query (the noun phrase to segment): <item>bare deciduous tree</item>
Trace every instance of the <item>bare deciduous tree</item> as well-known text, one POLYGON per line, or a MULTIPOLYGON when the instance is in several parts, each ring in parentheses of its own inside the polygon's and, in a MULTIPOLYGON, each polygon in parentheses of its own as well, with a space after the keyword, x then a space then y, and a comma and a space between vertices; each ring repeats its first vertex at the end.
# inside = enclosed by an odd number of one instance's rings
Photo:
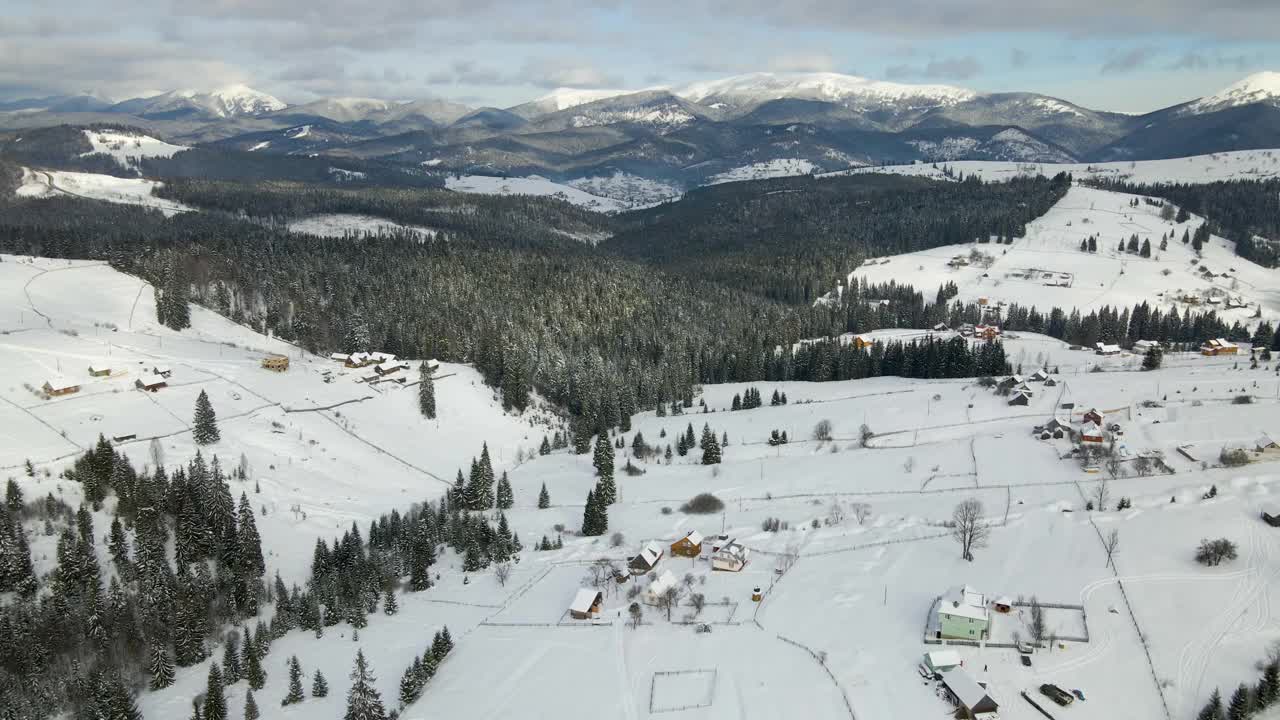
POLYGON ((495 577, 501 586, 505 586, 510 577, 512 568, 510 563, 503 562, 496 565, 495 568, 495 577))
POLYGON ((1031 617, 1028 629, 1033 640, 1038 644, 1042 642, 1046 636, 1046 625, 1043 608, 1040 605, 1037 598, 1034 595, 1031 599, 1030 610, 1031 617))
POLYGON ((969 561, 973 560, 973 550, 985 547, 990 533, 990 527, 983 519, 983 505, 977 498, 970 498, 958 504, 953 511, 952 522, 952 537, 962 546, 962 558, 969 561))
POLYGON ((671 621, 671 614, 674 608, 678 607, 680 596, 680 590, 678 586, 672 586, 663 592, 657 599, 657 604, 658 608, 666 612, 667 620, 671 621))
POLYGON ((852 513, 859 525, 863 525, 871 513, 871 508, 869 504, 865 503, 856 503, 851 506, 852 513))
POLYGON ((1105 478, 1100 478, 1096 484, 1092 495, 1095 508, 1100 511, 1106 511, 1110 496, 1109 491, 1109 481, 1105 478))
POLYGON ((830 420, 824 419, 816 424, 813 431, 813 439, 823 442, 830 440, 832 436, 832 424, 830 420))
POLYGON ((1113 528, 1105 538, 1103 542, 1104 551, 1107 558, 1107 567, 1112 567, 1114 554, 1117 550, 1119 542, 1119 534, 1118 529, 1113 528))
POLYGON ((694 593, 690 595, 689 604, 693 607, 695 616, 701 613, 705 605, 705 596, 701 593, 694 593))
POLYGON ((1151 459, 1145 456, 1141 456, 1134 460, 1134 465, 1136 473, 1141 477, 1149 476, 1152 472, 1152 463, 1151 459))
POLYGON ((831 525, 837 525, 841 524, 844 518, 844 508, 841 502, 838 498, 834 498, 831 503, 828 509, 828 520, 831 525))
POLYGON ((587 580, 591 586, 598 589, 604 587, 607 582, 611 580, 614 574, 614 568, 610 560, 604 558, 600 558, 592 562, 588 567, 588 573, 587 580))
POLYGON ((1106 470, 1111 479, 1117 479, 1122 473, 1122 466, 1120 458, 1113 454, 1108 456, 1104 464, 1106 470))
POLYGON ((629 607, 630 620, 633 629, 638 627, 642 620, 643 614, 642 606, 637 602, 632 602, 629 607))

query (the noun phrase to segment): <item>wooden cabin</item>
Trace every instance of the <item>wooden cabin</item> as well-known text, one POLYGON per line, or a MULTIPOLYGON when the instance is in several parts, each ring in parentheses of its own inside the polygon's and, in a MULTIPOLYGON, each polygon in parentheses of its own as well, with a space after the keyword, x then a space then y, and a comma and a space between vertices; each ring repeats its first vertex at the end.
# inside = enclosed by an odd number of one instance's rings
POLYGON ((106 377, 110 375, 111 371, 109 367, 105 365, 97 363, 93 363, 88 366, 88 372, 91 377, 106 377))
POLYGON ((279 355, 272 355, 262 359, 261 364, 262 368, 276 372, 284 372, 288 370, 290 366, 290 360, 287 356, 279 355))
POLYGON ((628 568, 632 575, 644 575, 654 570, 663 556, 663 552, 658 544, 650 542, 641 548, 640 552, 628 562, 628 568))
POLYGON ((700 556, 702 551, 703 536, 698 531, 689 531, 685 536, 678 540, 670 546, 670 551, 673 556, 694 557, 700 556))
POLYGON ((853 346, 858 350, 869 348, 874 344, 874 340, 871 335, 861 334, 853 337, 853 346))
POLYGON ((569 608, 570 615, 573 619, 584 620, 592 619, 598 616, 602 608, 603 602, 603 596, 601 592, 593 589, 579 589, 576 594, 569 608))
POLYGON ((80 386, 67 378, 56 377, 45 382, 42 387, 43 392, 51 396, 63 396, 79 392, 80 386))
POLYGON ((1089 411, 1085 412, 1082 418, 1082 422, 1087 423, 1092 423, 1100 427, 1103 426, 1105 416, 1095 408, 1091 408, 1089 411))
POLYGON ((1237 354, 1239 349, 1237 345, 1222 338, 1218 338, 1209 340, 1200 348, 1202 355, 1208 356, 1231 355, 1237 354))
POLYGON ((988 692, 986 687, 973 678, 963 667, 955 667, 941 674, 942 678, 942 683, 958 707, 964 708, 968 713, 970 717, 983 717, 998 712, 998 705, 988 692))
POLYGON ((167 383, 164 377, 157 374, 148 373, 138 378, 135 382, 135 387, 141 390, 155 392, 167 386, 167 383))

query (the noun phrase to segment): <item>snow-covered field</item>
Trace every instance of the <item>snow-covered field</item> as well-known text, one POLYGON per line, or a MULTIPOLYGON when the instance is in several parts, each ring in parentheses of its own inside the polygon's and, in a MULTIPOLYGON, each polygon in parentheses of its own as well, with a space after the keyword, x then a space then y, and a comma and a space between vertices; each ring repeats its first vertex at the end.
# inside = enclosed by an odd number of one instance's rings
POLYGON ((154 157, 168 158, 179 152, 190 149, 186 146, 174 145, 149 136, 132 133, 123 133, 114 131, 85 129, 84 133, 92 147, 91 151, 82 155, 105 154, 114 157, 121 166, 127 168, 136 168, 138 159, 154 157))
MULTIPOLYGON (((1007 339, 1009 357, 1026 371, 1058 367, 1057 387, 1038 386, 1029 406, 1017 407, 970 380, 923 381, 886 378, 834 383, 754 383, 764 397, 785 391, 789 404, 735 412, 727 410, 745 384, 706 386, 686 417, 639 413, 625 439, 628 449, 637 433, 663 448, 689 425, 728 436, 722 465, 702 466, 697 449, 670 462, 631 459, 642 475, 617 474, 620 501, 609 509, 610 532, 622 532, 623 544, 578 536, 586 493, 595 484, 590 455, 532 453, 555 421, 543 410, 508 414, 472 367, 445 364, 436 375, 438 420, 420 418, 413 388, 359 383, 356 373, 193 306, 193 327, 178 334, 155 324, 152 288, 99 263, 0 256, 0 463, 32 498, 50 492, 76 503, 80 489, 57 475, 97 434, 138 436, 116 445, 140 466, 147 462, 150 437, 159 437, 169 464, 183 463, 195 453, 189 427, 195 394, 206 389, 218 414, 223 440, 205 450, 232 464, 244 452, 252 481, 232 485, 264 510, 258 519, 269 570, 289 582, 305 580, 315 540, 440 494, 487 441, 497 472, 508 471, 516 496, 508 519, 527 547, 507 584, 489 570, 464 576, 453 553, 442 554, 435 588, 401 595, 399 615, 373 615, 356 644, 345 624, 326 629, 323 639, 294 631, 272 644, 266 688, 256 693, 263 718, 338 717, 356 647, 367 653, 384 697, 393 706, 401 671, 447 623, 458 646, 404 718, 681 717, 717 720, 794 714, 824 720, 941 717, 949 708, 917 673, 928 608, 951 586, 967 583, 986 593, 1084 605, 1091 640, 1038 651, 1027 669, 1009 649, 957 647, 969 670, 986 676, 1006 720, 1040 718, 1017 694, 1050 681, 1088 697, 1054 716, 1086 719, 1163 718, 1162 697, 1177 720, 1192 718, 1212 687, 1254 681, 1253 664, 1280 635, 1276 531, 1260 523, 1258 508, 1280 496, 1280 454, 1261 455, 1241 469, 1216 468, 1219 448, 1280 433, 1280 382, 1270 364, 1171 353, 1162 371, 1139 373, 1135 356, 1101 358, 1040 335, 1007 339), (599 620, 571 621, 565 611, 594 559, 625 559, 646 539, 667 545, 691 529, 734 537, 753 551, 742 573, 710 572, 708 560, 665 557, 658 567, 690 581, 709 603, 698 619, 713 631, 696 633, 687 604, 671 615, 646 605, 639 628, 627 624, 628 585, 609 585, 599 620), (1084 512, 1098 478, 1067 457, 1069 442, 1036 440, 1030 429, 1054 416, 1078 426, 1083 410, 1096 406, 1125 430, 1118 443, 1127 465, 1141 453, 1160 454, 1173 472, 1113 480, 1110 496, 1133 499, 1127 511, 1084 512), (993 527, 989 544, 966 563, 944 526, 957 502, 976 497, 993 527), (294 653, 329 678, 330 697, 281 709, 287 683, 284 660, 294 653), (1198 540, 1222 535, 1240 544, 1240 559, 1213 569, 1191 560, 1198 540), (140 370, 157 364, 173 368, 170 386, 152 395, 132 389, 140 370), (31 390, 55 374, 78 380, 80 392, 47 401, 31 390), (702 490, 722 498, 724 512, 700 517, 679 508, 702 490), (1095 525, 1121 533, 1115 573, 1108 568, 1095 525), (539 553, 528 548, 561 523, 565 549, 539 553), (258 367, 265 352, 288 353, 293 367, 279 375, 258 367), (793 442, 773 447, 765 441, 772 429, 786 430, 793 442), (832 440, 812 439, 819 420, 830 420, 832 440), (111 377, 89 378, 90 362, 109 364, 111 377), (546 484, 552 507, 537 509, 538 489, 546 484), (786 525, 776 533, 761 529, 770 517, 786 525), (20 468, 29 457, 39 472, 29 479, 20 468), (1255 396, 1249 406, 1231 403, 1240 393, 1255 396), (1200 499, 1211 483, 1220 491, 1213 500, 1200 499), (1187 445, 1206 465, 1178 453, 1187 445), (784 554, 798 559, 782 574, 784 554)), ((204 685, 207 667, 180 669, 175 686, 139 698, 146 717, 183 717, 204 685)), ((41 572, 53 566, 54 542, 33 529, 32 554, 41 572)), ((233 714, 243 705, 243 681, 227 691, 233 714)), ((1069 202, 1103 202, 1073 189, 1069 202)), ((909 337, 919 331, 887 331, 883 337, 909 337)))
POLYGON ((450 176, 446 178, 446 187, 457 192, 481 194, 552 196, 588 209, 606 213, 618 212, 629 208, 629 204, 607 197, 600 197, 571 186, 560 184, 538 176, 519 178, 510 178, 470 175, 472 176, 450 176))
POLYGON ((958 178, 976 174, 988 182, 1029 175, 1051 176, 1061 172, 1071 173, 1075 179, 1122 180, 1135 183, 1203 183, 1239 179, 1265 179, 1280 176, 1280 148, 1226 152, 1172 159, 1093 163, 1033 163, 982 161, 953 161, 869 167, 827 174, 832 175, 867 173, 884 173, 923 176, 941 179, 949 177, 943 170, 958 178))
POLYGON ((959 286, 959 299, 970 303, 986 296, 993 306, 1000 302, 1036 306, 1043 312, 1054 306, 1085 311, 1106 305, 1128 307, 1144 301, 1167 310, 1176 305, 1180 311, 1213 309, 1229 321, 1250 319, 1260 309, 1266 318, 1280 317, 1280 296, 1277 292, 1277 273, 1236 256, 1232 244, 1216 235, 1204 246, 1200 257, 1181 240, 1185 232, 1193 232, 1204 220, 1193 216, 1184 224, 1160 219, 1160 208, 1141 202, 1136 208, 1129 205, 1134 196, 1075 186, 1055 207, 1027 226, 1026 236, 1006 245, 992 243, 955 245, 869 261, 848 276, 878 283, 893 281, 910 284, 928 293, 950 280, 959 286), (1151 258, 1118 251, 1118 244, 1136 234, 1139 242, 1151 242, 1151 258), (988 256, 989 263, 976 261, 956 268, 949 263, 956 257, 968 259, 974 250, 988 256), (1091 253, 1079 250, 1081 241, 1095 235, 1098 251, 1091 253), (1228 308, 1228 300, 1240 300, 1245 307, 1228 308), (1183 301, 1189 295, 1201 300, 1193 306, 1183 301), (1169 237, 1167 250, 1159 250, 1162 237, 1169 237))
POLYGON ((322 214, 291 221, 288 226, 289 231, 327 237, 335 237, 377 235, 395 232, 410 232, 422 238, 434 237, 436 231, 420 226, 410 226, 371 216, 354 214, 322 214))
POLYGON ((719 184, 723 183, 810 174, 819 168, 808 160, 793 158, 782 158, 759 162, 735 168, 716 175, 709 179, 708 184, 719 184))
POLYGON ((679 187, 669 184, 619 171, 615 171, 612 175, 587 177, 567 181, 565 184, 594 196, 610 198, 620 202, 630 209, 640 209, 678 198, 683 193, 679 187))
POLYGON ((67 171, 34 170, 23 168, 22 181, 15 193, 21 197, 48 197, 56 195, 66 195, 88 199, 154 208, 168 216, 183 212, 190 212, 196 209, 179 202, 156 197, 152 192, 162 184, 157 181, 138 178, 120 178, 108 175, 67 171))

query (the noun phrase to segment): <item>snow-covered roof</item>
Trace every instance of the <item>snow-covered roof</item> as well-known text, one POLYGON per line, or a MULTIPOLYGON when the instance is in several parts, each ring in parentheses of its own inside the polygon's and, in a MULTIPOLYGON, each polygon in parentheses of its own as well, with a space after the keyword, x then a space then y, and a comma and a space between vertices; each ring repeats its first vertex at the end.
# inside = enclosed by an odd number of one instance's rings
POLYGON ((393 360, 389 360, 376 366, 376 370, 381 373, 387 373, 401 368, 400 364, 393 360))
POLYGON ((1042 370, 1038 370, 1030 376, 1030 379, 1035 380, 1043 380, 1049 377, 1048 373, 1047 373, 1042 370))
POLYGON ((350 354, 344 353, 335 353, 330 354, 330 359, 340 361, 345 361, 351 358, 350 354))
POLYGON ((99 363, 91 363, 88 368, 90 372, 95 373, 110 372, 109 366, 99 363))
POLYGON ((699 532, 691 529, 683 539, 687 539, 692 545, 699 545, 703 542, 704 538, 699 532))
POLYGON ((145 387, 151 387, 166 383, 166 381, 161 375, 152 373, 145 373, 139 377, 137 382, 141 383, 145 387))
POLYGON ((440 367, 439 361, 435 359, 430 359, 425 361, 427 368, 434 371, 440 367))
POLYGON ((370 359, 370 354, 365 352, 358 352, 354 353, 351 353, 348 358, 352 362, 363 362, 370 359))
POLYGON ((745 559, 748 553, 748 549, 735 541, 737 540, 732 540, 721 546, 717 551, 717 556, 740 559, 745 559))
POLYGON ((1085 423, 1080 430, 1081 434, 1088 435, 1101 435, 1101 429, 1099 425, 1091 421, 1085 423))
POLYGON ((651 567, 660 559, 662 552, 660 548, 652 542, 649 542, 641 549, 637 556, 640 559, 647 565, 651 567))
POLYGON ((171 372, 171 368, 167 365, 156 365, 152 368, 152 372, 156 374, 163 374, 171 372))
POLYGON ((673 573, 669 570, 665 570, 648 586, 648 593, 655 595, 660 594, 670 588, 675 586, 677 581, 673 573))
POLYGON ((396 355, 382 352, 374 352, 369 355, 376 361, 383 362, 396 360, 396 355))
POLYGON ((579 589, 570 605, 570 610, 579 613, 588 613, 601 593, 593 589, 579 589))
POLYGON ((995 604, 1000 605, 1007 606, 1011 606, 1013 603, 1012 599, 1006 595, 1002 595, 995 600, 995 604))
POLYGON ((1113 354, 1121 352, 1120 346, 1116 344, 1107 344, 1099 343, 1097 347, 1099 352, 1106 354, 1113 354))
POLYGON ((1257 440, 1257 448, 1266 448, 1278 445, 1277 441, 1269 434, 1264 431, 1257 440))
POLYGON ((931 667, 935 668, 943 668, 959 666, 962 662, 958 652, 951 650, 940 650, 926 653, 926 659, 931 667))
POLYGON ((943 682, 966 708, 973 708, 990 695, 964 668, 958 666, 941 673, 943 682))
POLYGON ((988 612, 986 607, 985 596, 967 585, 951 589, 943 599, 939 608, 939 613, 953 616, 984 620, 988 619, 988 612))
POLYGON ((61 391, 70 389, 78 386, 78 383, 67 378, 59 376, 56 376, 46 381, 46 385, 53 391, 61 391))

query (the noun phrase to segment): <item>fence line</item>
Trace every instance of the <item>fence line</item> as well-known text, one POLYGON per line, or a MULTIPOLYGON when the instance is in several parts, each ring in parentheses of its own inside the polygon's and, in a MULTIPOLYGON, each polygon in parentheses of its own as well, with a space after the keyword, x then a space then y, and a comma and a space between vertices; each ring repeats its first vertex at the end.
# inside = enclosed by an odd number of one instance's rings
POLYGON ((803 644, 777 633, 776 637, 780 640, 803 650, 809 654, 825 672, 840 693, 851 720, 857 720, 850 701, 847 694, 823 659, 813 650, 803 644))

